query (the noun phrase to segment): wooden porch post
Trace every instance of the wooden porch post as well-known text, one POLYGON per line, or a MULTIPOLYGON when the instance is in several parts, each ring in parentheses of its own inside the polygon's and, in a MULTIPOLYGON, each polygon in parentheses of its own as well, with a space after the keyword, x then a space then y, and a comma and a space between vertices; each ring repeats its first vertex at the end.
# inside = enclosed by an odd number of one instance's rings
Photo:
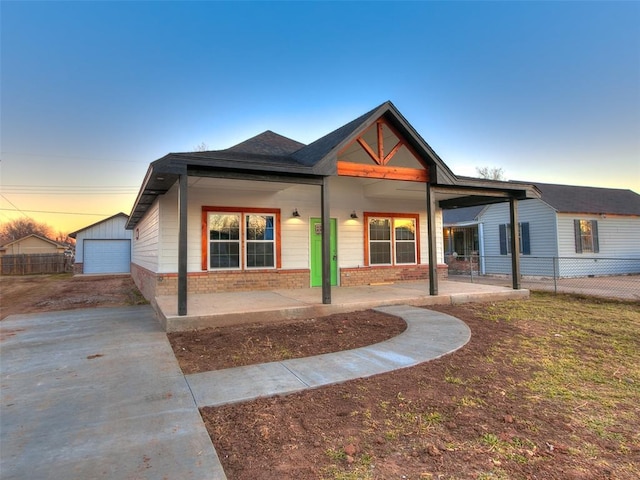
POLYGON ((178 250, 178 315, 181 316, 187 315, 187 229, 188 199, 187 195, 188 183, 188 175, 185 173, 180 175, 179 179, 178 204, 179 237, 178 250))
POLYGON ((511 240, 511 245, 512 277, 512 283, 513 289, 521 289, 520 266, 520 245, 518 215, 517 207, 518 203, 517 199, 511 197, 509 202, 510 210, 511 240))
POLYGON ((427 219, 428 249, 429 273, 429 289, 430 295, 438 295, 437 261, 437 249, 436 234, 435 230, 436 224, 435 218, 436 204, 431 184, 427 182, 426 187, 427 219))
POLYGON ((321 218, 322 236, 321 240, 322 254, 322 304, 331 304, 331 286, 330 235, 330 213, 329 200, 328 179, 324 176, 321 187, 321 218))

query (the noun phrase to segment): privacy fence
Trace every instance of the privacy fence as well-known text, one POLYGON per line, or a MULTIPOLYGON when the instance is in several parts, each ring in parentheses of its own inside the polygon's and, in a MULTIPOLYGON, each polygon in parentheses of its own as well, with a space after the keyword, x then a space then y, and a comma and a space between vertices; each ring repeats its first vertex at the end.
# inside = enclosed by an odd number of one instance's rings
MULTIPOLYGON (((521 281, 522 287, 534 290, 545 290, 635 300, 640 300, 640 257, 633 258, 571 257, 540 257, 520 255, 521 281)), ((449 268, 449 279, 454 280, 512 286, 510 255, 488 256, 471 255, 463 257, 447 257, 449 268)))
POLYGON ((18 254, 14 255, 6 255, 0 256, 0 275, 20 275, 41 274, 62 273, 72 271, 73 258, 64 254, 18 254))

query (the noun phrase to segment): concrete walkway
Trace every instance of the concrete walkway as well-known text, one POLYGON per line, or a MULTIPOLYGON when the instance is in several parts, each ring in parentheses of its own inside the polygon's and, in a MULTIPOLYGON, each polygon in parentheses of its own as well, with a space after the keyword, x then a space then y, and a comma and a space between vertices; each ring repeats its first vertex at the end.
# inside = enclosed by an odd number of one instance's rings
POLYGON ((358 349, 305 358, 184 376, 179 368, 168 341, 150 307, 105 308, 9 317, 0 323, 1 370, 0 387, 0 479, 109 479, 191 479, 227 480, 197 407, 244 401, 263 396, 279 395, 404 368, 444 355, 463 346, 470 339, 470 331, 464 323, 448 315, 410 306, 386 306, 377 310, 402 317, 408 324, 406 331, 390 340, 358 349))
POLYGON ((155 479, 222 480, 226 478, 187 384, 166 337, 150 307, 128 307, 69 311, 43 314, 12 316, 0 322, 0 463, 1 480, 76 479, 155 479))
POLYGON ((451 316, 437 312, 410 306, 387 306, 376 310, 403 318, 407 323, 407 329, 400 335, 380 343, 352 350, 269 363, 187 375, 186 379, 190 386, 198 407, 214 406, 250 400, 255 398, 285 394, 370 376, 412 366, 451 353, 464 345, 470 340, 470 331, 465 323, 451 316))

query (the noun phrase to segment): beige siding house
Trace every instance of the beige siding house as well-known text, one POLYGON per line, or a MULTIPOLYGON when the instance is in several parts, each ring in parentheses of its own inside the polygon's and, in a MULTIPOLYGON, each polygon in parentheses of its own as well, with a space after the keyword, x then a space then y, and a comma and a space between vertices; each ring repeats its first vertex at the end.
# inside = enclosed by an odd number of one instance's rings
POLYGON ((0 247, 0 255, 34 254, 54 254, 59 253, 61 254, 65 252, 66 246, 41 236, 34 234, 32 234, 8 243, 0 247))

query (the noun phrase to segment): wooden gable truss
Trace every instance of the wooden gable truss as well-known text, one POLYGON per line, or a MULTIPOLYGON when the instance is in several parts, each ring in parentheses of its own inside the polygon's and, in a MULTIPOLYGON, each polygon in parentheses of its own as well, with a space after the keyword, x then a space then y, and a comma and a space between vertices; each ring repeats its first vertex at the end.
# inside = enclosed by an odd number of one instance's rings
POLYGON ((355 143, 359 144, 374 164, 359 163, 342 160, 337 160, 337 169, 338 175, 345 176, 410 181, 425 183, 429 181, 428 167, 421 162, 418 154, 389 121, 382 116, 368 129, 342 149, 338 154, 338 158, 355 143), (390 162, 402 147, 406 148, 415 159, 424 168, 412 168, 401 166, 390 166, 390 162), (383 127, 388 128, 398 140, 389 152, 385 154, 384 136, 383 127), (363 136, 375 127, 376 140, 375 144, 376 150, 372 148, 363 136))

